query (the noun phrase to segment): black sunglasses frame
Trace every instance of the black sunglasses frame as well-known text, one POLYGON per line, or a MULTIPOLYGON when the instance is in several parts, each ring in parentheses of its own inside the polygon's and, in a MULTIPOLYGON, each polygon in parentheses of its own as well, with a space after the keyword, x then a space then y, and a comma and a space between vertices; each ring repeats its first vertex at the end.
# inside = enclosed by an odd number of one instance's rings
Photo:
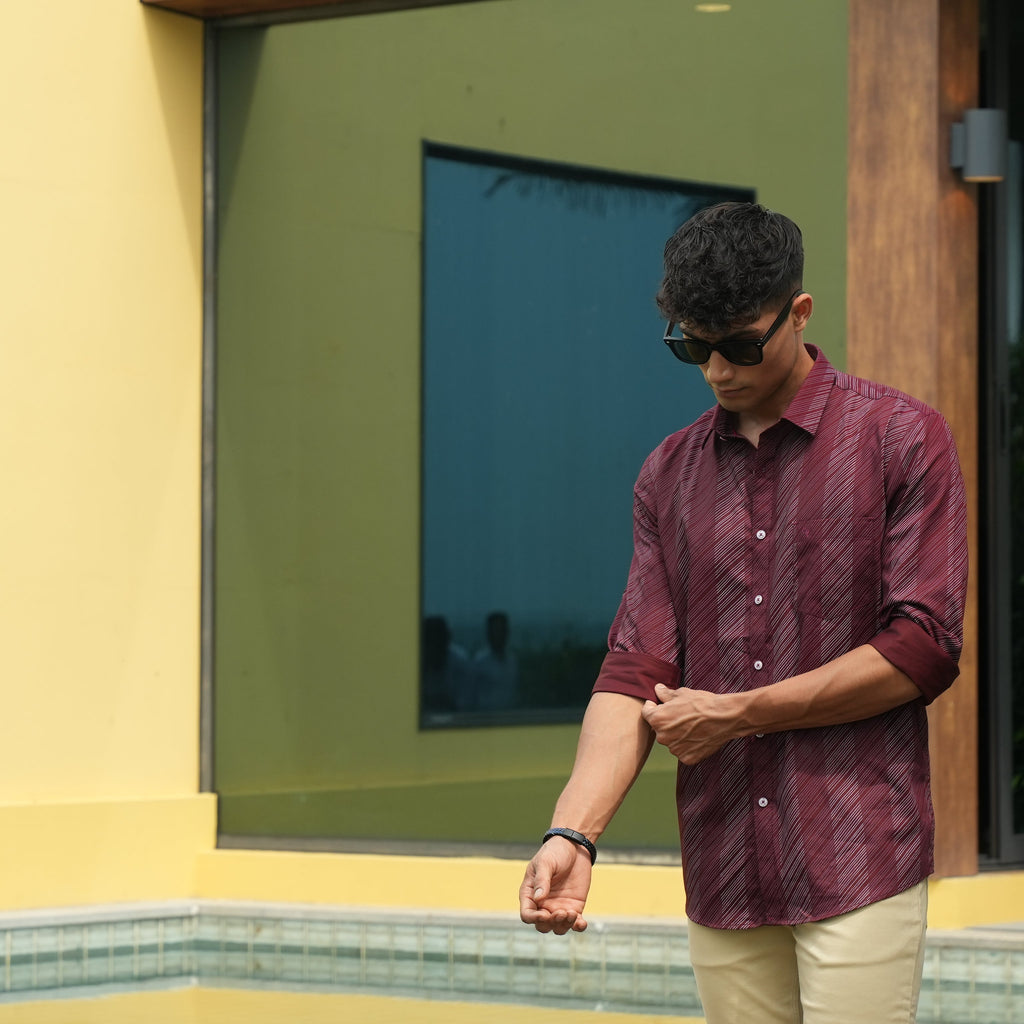
POLYGON ((668 329, 663 338, 673 355, 682 362, 692 365, 702 365, 708 362, 713 352, 717 351, 728 361, 736 365, 751 366, 760 364, 763 360, 763 348, 786 320, 790 313, 795 300, 803 292, 802 288, 796 290, 787 301, 776 318, 760 339, 725 338, 715 344, 696 337, 685 334, 681 337, 673 337, 672 332, 676 326, 673 322, 669 322, 668 329), (704 352, 703 358, 695 358, 690 352, 690 347, 699 346, 704 352))

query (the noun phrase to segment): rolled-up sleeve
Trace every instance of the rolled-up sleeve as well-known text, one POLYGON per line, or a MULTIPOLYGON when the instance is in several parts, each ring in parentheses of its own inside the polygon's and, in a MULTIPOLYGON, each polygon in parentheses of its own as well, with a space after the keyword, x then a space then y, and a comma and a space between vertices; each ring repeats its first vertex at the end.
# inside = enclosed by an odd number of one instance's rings
POLYGON ((678 666, 680 625, 666 570, 659 532, 653 483, 659 452, 655 451, 645 462, 634 490, 633 527, 634 550, 626 588, 609 634, 609 649, 592 692, 614 692, 655 700, 654 687, 658 682, 674 688, 680 685, 681 672, 678 666))
POLYGON ((944 419, 936 412, 925 416, 895 414, 887 431, 885 452, 887 501, 886 527, 883 540, 880 632, 869 642, 889 661, 908 676, 929 703, 950 686, 958 674, 958 662, 962 646, 967 574, 966 500, 964 486, 953 437, 944 419))
POLYGON ((677 666, 648 656, 619 651, 611 651, 606 656, 592 692, 615 692, 637 697, 645 700, 658 701, 654 687, 659 683, 676 689, 680 682, 680 671, 677 666))

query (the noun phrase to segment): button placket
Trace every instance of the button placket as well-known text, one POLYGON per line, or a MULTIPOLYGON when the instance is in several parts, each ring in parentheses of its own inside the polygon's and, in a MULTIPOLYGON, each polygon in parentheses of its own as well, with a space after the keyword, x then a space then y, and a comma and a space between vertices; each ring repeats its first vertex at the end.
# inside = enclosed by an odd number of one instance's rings
MULTIPOLYGON (((771 646, 768 641, 765 597, 762 588, 769 577, 771 564, 771 545, 762 544, 768 537, 768 529, 763 525, 755 529, 753 535, 755 539, 752 549, 750 588, 753 614, 751 620, 750 640, 752 649, 762 656, 751 662, 754 673, 764 670, 764 659, 771 646)), ((768 474, 758 474, 753 488, 751 513, 752 525, 758 523, 771 525, 773 517, 772 510, 772 493, 768 474)), ((758 450, 758 461, 763 464, 770 461, 770 452, 758 450)))
MULTIPOLYGON (((750 558, 745 592, 750 626, 745 654, 745 685, 749 688, 760 687, 772 681, 771 673, 775 670, 775 639, 769 614, 771 590, 775 576, 775 549, 778 541, 775 494, 777 475, 774 470, 774 445, 762 436, 762 443, 758 446, 756 470, 752 478, 752 496, 747 541, 750 558)), ((778 743, 762 733, 750 736, 750 759, 749 792, 753 803, 751 812, 758 875, 762 893, 767 894, 777 883, 772 867, 776 862, 780 822, 779 781, 780 762, 778 743)))

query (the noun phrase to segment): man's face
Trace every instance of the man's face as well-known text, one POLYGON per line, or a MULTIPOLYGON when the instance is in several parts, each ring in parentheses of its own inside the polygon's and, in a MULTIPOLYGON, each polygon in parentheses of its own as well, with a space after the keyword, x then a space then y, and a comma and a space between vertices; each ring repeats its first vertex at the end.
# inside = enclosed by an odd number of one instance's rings
MULTIPOLYGON (((710 357, 700 368, 718 403, 727 410, 763 421, 773 421, 782 414, 807 374, 811 361, 801 342, 803 329, 810 314, 812 303, 810 295, 801 292, 794 299, 788 313, 762 349, 762 363, 750 366, 736 365, 725 358, 721 352, 712 350, 710 357)), ((780 308, 767 308, 753 323, 727 331, 718 336, 703 334, 695 327, 692 333, 713 344, 727 337, 730 341, 744 339, 757 340, 763 337, 780 314, 780 308)))

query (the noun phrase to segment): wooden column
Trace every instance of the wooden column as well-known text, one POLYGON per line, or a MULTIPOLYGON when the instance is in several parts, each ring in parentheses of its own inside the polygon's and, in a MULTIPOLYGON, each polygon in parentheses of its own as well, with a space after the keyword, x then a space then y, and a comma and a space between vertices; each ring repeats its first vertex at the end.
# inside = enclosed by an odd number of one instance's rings
POLYGON ((968 490, 972 566, 961 674, 954 686, 930 708, 933 798, 937 814, 936 867, 939 876, 972 874, 977 872, 978 812, 977 688, 978 684, 977 558, 978 312, 977 186, 964 184, 949 166, 949 126, 969 107, 978 105, 978 0, 850 0, 847 290, 848 368, 852 372, 902 389, 944 412, 955 434, 968 490))

